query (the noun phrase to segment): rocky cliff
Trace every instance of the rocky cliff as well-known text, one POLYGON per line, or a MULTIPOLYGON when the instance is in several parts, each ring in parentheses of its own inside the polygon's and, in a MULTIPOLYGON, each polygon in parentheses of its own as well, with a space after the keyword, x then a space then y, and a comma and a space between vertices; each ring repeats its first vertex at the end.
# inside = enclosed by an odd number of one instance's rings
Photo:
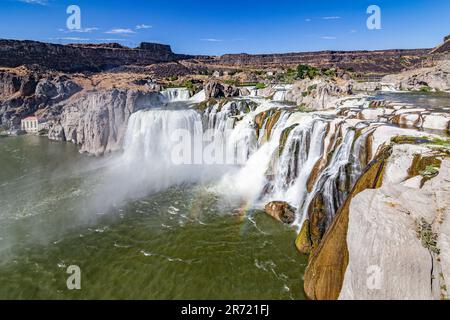
POLYGON ((127 65, 148 65, 163 62, 169 62, 188 58, 188 56, 174 54, 169 46, 160 44, 150 43, 142 43, 138 48, 130 48, 119 45, 108 44, 100 45, 64 45, 45 43, 34 41, 4 40, 0 40, 0 67, 17 67, 23 65, 29 65, 36 64, 42 67, 56 70, 69 72, 88 71, 100 71, 116 67, 127 65))
MULTIPOLYGON (((449 205, 446 196, 449 187, 448 170, 449 149, 440 143, 425 139, 398 136, 392 138, 392 143, 381 149, 358 180, 317 249, 312 252, 305 276, 305 292, 312 299, 448 299, 447 285, 450 276, 448 244, 450 229, 448 225, 449 205)), ((383 129, 374 140, 391 135, 390 130, 383 129)))
POLYGON ((0 70, 0 125, 10 128, 17 128, 20 124, 22 118, 32 114, 41 109, 47 108, 67 99, 76 93, 82 90, 81 86, 67 76, 54 73, 49 73, 38 70, 21 68, 14 70, 0 70))
POLYGON ((450 160, 448 151, 431 146, 403 144, 394 146, 391 157, 388 161, 382 188, 363 191, 352 200, 349 209, 349 220, 347 236, 349 263, 345 273, 340 299, 373 299, 377 300, 394 299, 412 299, 417 300, 448 299, 449 295, 447 289, 450 284, 450 253, 449 249, 450 231, 450 202, 448 196, 450 189, 450 160))
POLYGON ((89 92, 68 103, 61 106, 61 110, 57 114, 50 127, 49 134, 49 138, 53 140, 64 141, 68 141, 80 146, 80 152, 84 152, 95 155, 101 155, 108 152, 119 151, 122 147, 129 116, 136 111, 160 104, 163 98, 161 94, 156 92, 143 93, 139 91, 114 89, 114 90, 99 92, 89 92))
POLYGON ((450 35, 444 38, 444 42, 431 51, 431 54, 435 55, 437 54, 441 54, 450 53, 450 35))
POLYGON ((246 54, 229 54, 218 57, 206 57, 200 60, 206 64, 221 66, 265 68, 275 68, 283 66, 296 66, 299 64, 306 64, 323 68, 338 67, 342 69, 350 69, 356 72, 366 73, 368 72, 372 73, 387 74, 400 72, 406 68, 410 68, 420 64, 423 58, 429 54, 430 49, 415 49, 413 50, 390 50, 368 51, 330 51, 277 54, 258 54, 254 55, 246 54))

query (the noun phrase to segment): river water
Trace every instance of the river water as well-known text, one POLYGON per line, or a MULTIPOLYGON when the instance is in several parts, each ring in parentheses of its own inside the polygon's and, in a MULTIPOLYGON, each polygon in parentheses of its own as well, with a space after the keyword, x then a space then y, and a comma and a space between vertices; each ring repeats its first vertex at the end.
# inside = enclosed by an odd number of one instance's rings
MULTIPOLYGON (((248 206, 230 196, 239 185, 239 192, 253 194, 258 180, 252 179, 252 173, 258 172, 261 160, 267 158, 265 148, 255 154, 256 163, 250 162, 244 175, 237 174, 238 181, 232 180, 233 189, 221 188, 222 194, 213 191, 221 174, 213 167, 213 173, 195 169, 187 170, 168 165, 165 156, 169 154, 170 140, 168 134, 179 128, 196 131, 199 116, 193 111, 157 111, 135 114, 130 121, 123 154, 96 158, 80 154, 76 146, 69 143, 53 142, 44 137, 30 136, 0 138, 0 299, 293 299, 304 299, 302 276, 308 259, 297 252, 294 246, 295 230, 274 220, 263 213, 250 210, 248 206), (81 269, 81 290, 69 290, 66 284, 68 267, 75 265, 81 269)), ((450 105, 449 95, 381 93, 374 97, 443 110, 450 105)), ((215 125, 228 124, 227 119, 216 115, 215 125)), ((306 129, 299 125, 292 133, 302 136, 306 129)), ((317 139, 312 130, 312 140, 317 139)))
POLYGON ((23 136, 0 138, 0 299, 265 299, 304 299, 302 277, 307 260, 294 248, 295 231, 260 213, 248 211, 236 204, 225 205, 203 185, 183 185, 115 205, 112 197, 109 209, 102 212, 89 208, 90 197, 98 186, 111 159, 90 157, 79 154, 75 145, 48 141, 46 137, 23 136), (66 281, 69 275, 65 272, 71 264, 81 268, 81 290, 67 290, 66 281))

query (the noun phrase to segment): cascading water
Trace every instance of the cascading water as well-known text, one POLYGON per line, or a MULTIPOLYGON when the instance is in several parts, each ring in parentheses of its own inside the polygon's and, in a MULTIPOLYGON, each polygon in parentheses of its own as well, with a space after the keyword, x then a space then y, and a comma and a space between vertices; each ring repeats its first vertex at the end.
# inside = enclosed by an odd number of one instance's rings
POLYGON ((286 96, 286 91, 284 90, 280 90, 276 91, 276 92, 273 97, 273 101, 282 102, 286 100, 285 98, 286 96))
POLYGON ((185 88, 170 88, 161 92, 161 93, 164 97, 167 103, 176 102, 183 102, 187 101, 191 98, 189 90, 185 88))
POLYGON ((331 222, 337 210, 341 206, 366 163, 360 163, 366 152, 365 143, 373 130, 367 130, 357 137, 354 130, 363 130, 368 124, 361 122, 355 127, 343 124, 342 120, 334 120, 319 114, 315 115, 294 113, 289 110, 273 109, 272 105, 259 106, 255 111, 244 114, 231 102, 222 107, 215 105, 206 110, 203 115, 207 127, 219 132, 232 129, 229 142, 243 141, 252 147, 245 154, 245 163, 238 171, 226 174, 218 185, 218 191, 231 197, 241 197, 252 206, 262 206, 269 201, 286 201, 297 209, 297 217, 294 224, 299 228, 307 216, 309 207, 316 196, 322 195, 329 223, 331 222), (256 123, 260 123, 259 129, 256 123))
POLYGON ((100 208, 105 199, 112 198, 117 202, 146 195, 150 193, 162 191, 172 186, 183 184, 199 183, 208 178, 204 167, 195 164, 196 149, 195 138, 201 137, 203 131, 201 117, 197 111, 187 110, 150 110, 136 112, 130 117, 125 138, 123 154, 114 160, 106 174, 104 186, 95 197, 100 208))
POLYGON ((274 171, 278 173, 274 177, 273 190, 269 197, 274 200, 277 199, 284 199, 297 208, 301 207, 307 193, 306 186, 309 177, 315 164, 323 154, 324 147, 323 142, 327 127, 327 123, 319 118, 307 117, 292 130, 287 139, 277 167, 274 171))
POLYGON ((310 204, 320 195, 324 205, 328 223, 330 223, 368 160, 360 155, 366 153, 366 141, 372 130, 366 130, 367 124, 361 122, 354 127, 339 120, 316 113, 311 114, 297 112, 266 101, 258 105, 251 101, 235 100, 208 106, 202 113, 195 109, 139 111, 131 116, 126 135, 123 155, 118 159, 114 174, 110 175, 113 185, 124 193, 139 194, 139 189, 143 192, 158 191, 174 185, 189 183, 210 182, 214 179, 221 180, 212 189, 230 199, 239 199, 249 206, 260 207, 271 201, 285 201, 297 209, 297 216, 294 225, 300 227, 307 217, 310 204), (210 163, 204 163, 205 151, 211 149, 216 158, 210 163), (178 130, 189 137, 181 142, 182 134, 176 139, 178 130), (180 150, 180 142, 184 148, 182 154, 177 154, 180 150), (201 147, 199 157, 195 147, 201 147), (205 140, 197 141, 192 137, 199 137, 205 140), (362 131, 357 136, 356 130, 362 131), (205 164, 219 165, 214 167, 205 164))

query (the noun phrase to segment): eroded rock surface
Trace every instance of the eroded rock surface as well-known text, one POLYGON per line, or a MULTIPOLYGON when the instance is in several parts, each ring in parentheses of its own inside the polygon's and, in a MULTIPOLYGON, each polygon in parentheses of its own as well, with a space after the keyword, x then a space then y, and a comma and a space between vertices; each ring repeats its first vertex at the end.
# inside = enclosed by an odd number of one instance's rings
POLYGON ((109 152, 121 150, 128 120, 131 114, 142 109, 158 105, 162 100, 162 96, 158 93, 144 93, 135 91, 121 90, 120 89, 104 92, 92 92, 82 96, 63 107, 59 122, 55 123, 50 129, 49 138, 59 140, 66 140, 81 146, 80 151, 98 155, 109 152))
MULTIPOLYGON (((444 158, 438 175, 425 183, 423 188, 417 180, 418 176, 395 183, 386 183, 378 190, 365 190, 355 197, 350 204, 347 242, 349 253, 349 262, 339 299, 439 299, 448 298, 447 288, 450 283, 449 254, 450 222, 449 217, 450 211, 450 158, 444 158)), ((388 168, 393 165, 407 177, 411 159, 404 156, 405 151, 415 150, 418 154, 423 153, 423 147, 409 145, 395 146, 388 168)), ((439 152, 434 156, 439 157, 439 152)))

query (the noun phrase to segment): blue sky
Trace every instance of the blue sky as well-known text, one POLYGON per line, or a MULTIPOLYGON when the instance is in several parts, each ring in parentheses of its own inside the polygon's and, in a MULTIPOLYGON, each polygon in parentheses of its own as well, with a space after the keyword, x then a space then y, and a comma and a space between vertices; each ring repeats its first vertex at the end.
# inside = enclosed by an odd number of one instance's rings
POLYGON ((230 1, 132 0, 127 1, 119 0, 0 0, 0 38, 27 39, 58 43, 89 42, 118 42, 130 46, 135 46, 142 41, 157 42, 170 44, 175 52, 190 54, 261 53, 330 50, 367 50, 397 48, 428 48, 440 43, 445 35, 450 34, 450 0, 444 0, 327 0, 286 0, 258 1, 250 0, 230 1), (81 8, 81 31, 69 32, 66 27, 67 14, 65 9, 73 3, 81 8), (369 30, 366 26, 367 6, 377 4, 381 8, 382 30, 369 30))

